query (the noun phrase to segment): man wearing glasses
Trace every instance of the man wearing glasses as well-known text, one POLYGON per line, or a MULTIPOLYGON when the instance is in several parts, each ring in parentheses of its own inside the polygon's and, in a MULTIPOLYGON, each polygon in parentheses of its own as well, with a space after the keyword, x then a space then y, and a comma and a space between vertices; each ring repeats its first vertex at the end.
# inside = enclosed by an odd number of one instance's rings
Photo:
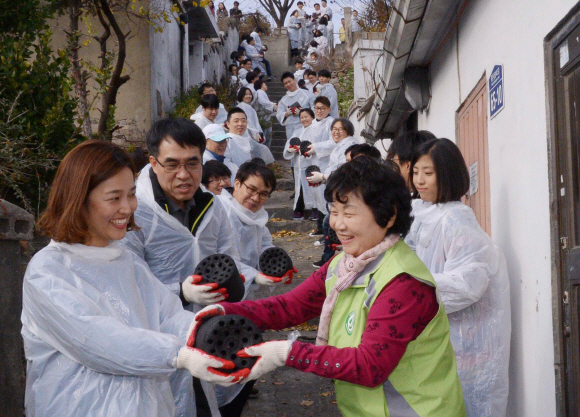
MULTIPOLYGON (((172 291, 180 296, 185 309, 196 312, 204 306, 225 300, 228 296, 224 289, 215 290, 209 285, 197 285, 201 280, 192 276, 198 263, 207 256, 218 253, 227 254, 235 260, 242 275, 246 268, 241 262, 224 206, 211 194, 200 189, 202 174, 202 156, 207 145, 202 130, 189 119, 162 119, 155 123, 147 134, 147 145, 150 155, 149 164, 143 168, 136 182, 137 189, 138 207, 134 215, 140 230, 130 232, 122 242, 127 248, 146 261, 153 274, 172 291)), ((183 417, 196 415, 196 405, 190 373, 177 370, 169 377, 176 404, 176 416, 183 417)), ((247 290, 251 283, 249 279, 245 284, 247 290)))

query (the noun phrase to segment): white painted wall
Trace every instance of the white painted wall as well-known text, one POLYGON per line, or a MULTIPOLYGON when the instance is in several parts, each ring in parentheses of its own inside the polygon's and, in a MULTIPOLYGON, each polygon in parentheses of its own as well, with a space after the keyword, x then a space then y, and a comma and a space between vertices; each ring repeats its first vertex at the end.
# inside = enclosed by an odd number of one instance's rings
POLYGON ((354 80, 354 101, 362 98, 366 99, 372 95, 374 91, 374 86, 379 82, 383 66, 382 51, 384 43, 384 33, 381 40, 357 40, 353 46, 352 54, 353 56, 354 80))
POLYGON ((419 128, 430 130, 439 137, 447 137, 455 141, 455 111, 485 73, 488 78, 495 64, 504 64, 505 109, 488 123, 492 231, 493 239, 502 249, 507 259, 511 283, 512 318, 513 322, 510 373, 510 395, 507 416, 535 417, 556 416, 553 336, 551 306, 551 289, 548 171, 543 39, 575 4, 575 0, 471 0, 459 24, 459 42, 454 35, 432 63, 431 72, 433 97, 429 110, 419 116, 419 128))
MULTIPOLYGON (((149 27, 150 49, 149 55, 151 72, 151 116, 152 122, 160 119, 163 115, 172 110, 174 100, 181 93, 180 72, 180 46, 181 38, 179 25, 172 20, 172 22, 163 24, 163 32, 155 31, 153 27, 149 27), (161 102, 161 108, 158 107, 161 102), (157 100, 159 96, 161 100, 157 100)), ((187 32, 185 29, 184 46, 184 77, 188 73, 187 46, 187 32)))

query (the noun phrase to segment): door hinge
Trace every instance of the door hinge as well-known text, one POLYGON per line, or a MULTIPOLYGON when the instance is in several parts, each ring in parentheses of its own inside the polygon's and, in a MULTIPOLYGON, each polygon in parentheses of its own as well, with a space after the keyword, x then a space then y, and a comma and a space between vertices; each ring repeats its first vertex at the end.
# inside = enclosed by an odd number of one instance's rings
POLYGON ((561 245, 561 249, 567 249, 568 247, 568 242, 569 238, 567 237, 561 237, 560 240, 561 245))

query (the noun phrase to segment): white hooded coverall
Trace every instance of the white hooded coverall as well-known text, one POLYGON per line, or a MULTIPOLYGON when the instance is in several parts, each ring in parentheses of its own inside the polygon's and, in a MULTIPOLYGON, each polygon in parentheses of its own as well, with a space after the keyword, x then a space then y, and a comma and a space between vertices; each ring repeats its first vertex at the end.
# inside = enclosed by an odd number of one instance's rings
POLYGON ((505 258, 499 249, 479 225, 471 208, 458 201, 435 205, 418 199, 413 201, 412 215, 414 219, 411 229, 405 240, 430 270, 437 284, 449 320, 451 341, 456 355, 458 374, 462 384, 466 408, 468 417, 505 417, 508 397, 508 376, 511 328, 510 287, 505 258))
MULTIPOLYGON (((175 373, 175 364, 178 351, 185 343, 186 334, 194 314, 183 309, 180 299, 155 278, 146 263, 134 254, 114 242, 105 248, 52 242, 37 253, 28 265, 23 284, 22 333, 27 363, 26 396, 25 403, 27 417, 81 416, 86 417, 173 417, 177 414, 168 378, 175 373)), ((188 415, 195 416, 195 408, 188 415)))
MULTIPOLYGON (((312 161, 313 157, 303 157, 299 152, 293 153, 288 151, 291 138, 287 139, 283 153, 283 157, 287 160, 293 160, 293 165, 295 185, 294 210, 296 210, 296 206, 300 195, 300 188, 302 187, 303 198, 305 209, 310 209, 314 207, 313 187, 311 187, 306 179, 306 168, 312 165, 312 161)), ((306 127, 302 127, 299 131, 295 132, 297 137, 302 141, 308 141, 312 142, 310 126, 306 127)))

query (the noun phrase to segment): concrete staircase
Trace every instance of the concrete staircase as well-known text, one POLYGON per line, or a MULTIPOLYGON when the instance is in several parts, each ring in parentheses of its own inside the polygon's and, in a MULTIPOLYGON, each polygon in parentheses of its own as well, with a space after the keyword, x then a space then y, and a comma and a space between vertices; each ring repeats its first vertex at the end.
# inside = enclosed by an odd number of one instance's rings
MULTIPOLYGON (((281 160, 283 159, 282 155, 284 146, 286 142, 285 127, 280 125, 276 118, 272 118, 273 125, 272 128, 272 140, 270 148, 276 160, 281 160)), ((286 94, 286 90, 283 86, 282 82, 278 79, 274 79, 267 83, 268 87, 267 93, 270 99, 270 101, 278 103, 281 98, 286 94)))

